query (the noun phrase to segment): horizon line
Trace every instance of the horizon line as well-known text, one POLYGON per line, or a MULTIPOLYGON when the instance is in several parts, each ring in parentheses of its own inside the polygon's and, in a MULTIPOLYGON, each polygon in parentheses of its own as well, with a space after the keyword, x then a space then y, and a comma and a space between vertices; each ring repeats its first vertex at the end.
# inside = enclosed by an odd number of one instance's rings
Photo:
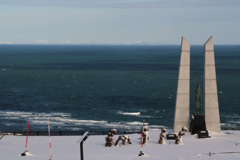
MULTIPOLYGON (((0 45, 97 45, 101 46, 99 45, 105 46, 103 45, 112 46, 158 46, 171 45, 175 46, 175 45, 177 46, 182 44, 178 43, 180 44, 170 43, 3 43, 5 42, 1 43, 0 41, 0 45)), ((216 44, 216 43, 213 45, 240 45, 240 44, 216 44)), ((205 44, 190 44, 193 45, 198 45, 200 46, 205 44)))

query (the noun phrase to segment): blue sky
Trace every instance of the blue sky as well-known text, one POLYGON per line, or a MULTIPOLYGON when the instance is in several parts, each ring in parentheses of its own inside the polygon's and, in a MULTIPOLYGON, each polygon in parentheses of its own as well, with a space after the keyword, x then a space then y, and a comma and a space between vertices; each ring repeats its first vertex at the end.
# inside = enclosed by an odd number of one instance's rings
POLYGON ((0 44, 66 44, 180 44, 182 35, 192 44, 203 44, 210 36, 214 36, 214 44, 240 44, 240 22, 239 18, 240 12, 240 1, 236 0, 0 0, 0 44))

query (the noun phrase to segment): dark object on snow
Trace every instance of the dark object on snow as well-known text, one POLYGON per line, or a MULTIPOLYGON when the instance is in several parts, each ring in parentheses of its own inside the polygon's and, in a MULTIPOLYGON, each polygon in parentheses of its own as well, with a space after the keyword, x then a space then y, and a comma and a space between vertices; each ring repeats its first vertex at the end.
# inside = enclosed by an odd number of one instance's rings
POLYGON ((26 151, 22 153, 21 156, 26 156, 26 153, 29 151, 26 151))
POLYGON ((138 156, 143 156, 144 154, 141 150, 138 156))
POLYGON ((142 142, 141 140, 142 144, 146 144, 147 142, 148 139, 149 141, 149 136, 148 129, 149 131, 149 126, 144 126, 142 130, 142 142))
POLYGON ((182 144, 183 143, 182 140, 182 136, 185 134, 184 131, 179 131, 178 135, 175 141, 175 144, 182 144))
POLYGON ((0 141, 4 136, 5 135, 0 135, 0 141))
POLYGON ((176 140, 177 136, 176 134, 167 134, 167 140, 176 140))
POLYGON ((116 147, 118 145, 120 140, 122 141, 122 145, 126 145, 126 141, 130 144, 132 144, 130 137, 125 135, 120 135, 115 144, 116 147))
POLYGON ((89 135, 89 133, 87 130, 83 135, 78 141, 77 143, 80 143, 80 152, 81 160, 85 160, 83 158, 83 143, 85 142, 89 135))
POLYGON ((205 119, 204 115, 193 115, 193 117, 191 121, 191 123, 190 130, 192 135, 197 133, 199 129, 200 130, 206 130, 206 126, 205 119))
POLYGON ((202 93, 200 85, 198 83, 196 91, 195 94, 196 92, 195 103, 195 112, 192 116, 192 118, 190 127, 190 131, 192 135, 198 133, 198 130, 206 130, 205 116, 202 113, 202 93))
POLYGON ((105 138, 106 140, 105 146, 107 147, 111 147, 114 143, 114 136, 117 132, 117 130, 116 129, 112 129, 110 130, 109 131, 108 136, 105 138))
POLYGON ((211 138, 209 135, 208 131, 206 130, 198 130, 197 134, 198 136, 198 138, 211 138))
POLYGON ((165 139, 166 134, 166 130, 167 129, 163 128, 162 127, 160 135, 159 144, 166 144, 164 139, 165 139))
POLYGON ((107 147, 111 147, 114 143, 114 137, 112 136, 108 136, 105 138, 106 140, 105 146, 107 147))

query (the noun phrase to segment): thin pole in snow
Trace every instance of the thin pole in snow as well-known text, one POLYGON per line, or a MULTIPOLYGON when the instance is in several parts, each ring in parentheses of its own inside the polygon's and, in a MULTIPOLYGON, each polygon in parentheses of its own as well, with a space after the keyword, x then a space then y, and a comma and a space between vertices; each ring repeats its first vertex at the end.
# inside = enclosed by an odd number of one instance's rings
POLYGON ((49 137, 49 141, 50 155, 50 160, 52 160, 52 156, 51 145, 50 132, 50 128, 49 119, 48 121, 48 127, 49 137))
POLYGON ((28 120, 28 122, 27 135, 26 139, 25 152, 27 152, 27 145, 28 139, 29 127, 30 124, 28 120))
POLYGON ((25 150, 26 151, 22 153, 21 156, 26 156, 27 151, 28 153, 27 149, 28 137, 29 130, 29 126, 30 124, 28 120, 28 122, 27 134, 26 139, 25 150))
POLYGON ((144 130, 144 119, 143 121, 142 133, 141 146, 141 150, 139 155, 137 156, 141 156, 144 155, 143 150, 143 144, 144 130))

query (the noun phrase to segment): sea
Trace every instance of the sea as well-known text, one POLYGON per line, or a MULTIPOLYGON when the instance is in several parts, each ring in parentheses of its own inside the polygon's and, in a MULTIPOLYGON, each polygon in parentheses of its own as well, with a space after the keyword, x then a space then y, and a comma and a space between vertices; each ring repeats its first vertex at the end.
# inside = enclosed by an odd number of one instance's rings
MULTIPOLYGON (((91 132, 107 131, 110 129, 117 129, 118 131, 137 132, 142 129, 143 121, 152 129, 160 129, 163 127, 173 129, 176 96, 181 45, 1 45, 0 47, 0 132, 8 132, 27 131, 28 121, 30 124, 29 130, 43 132, 48 130, 48 121, 51 127, 51 131, 61 131, 66 132, 83 131, 87 130, 91 132)), ((217 82, 221 127, 223 129, 240 129, 240 45, 214 45, 215 54, 217 82)), ((203 81, 204 45, 192 45, 191 50, 190 95, 190 105, 191 115, 195 111, 195 91, 198 83, 200 84, 203 91, 203 81)))

